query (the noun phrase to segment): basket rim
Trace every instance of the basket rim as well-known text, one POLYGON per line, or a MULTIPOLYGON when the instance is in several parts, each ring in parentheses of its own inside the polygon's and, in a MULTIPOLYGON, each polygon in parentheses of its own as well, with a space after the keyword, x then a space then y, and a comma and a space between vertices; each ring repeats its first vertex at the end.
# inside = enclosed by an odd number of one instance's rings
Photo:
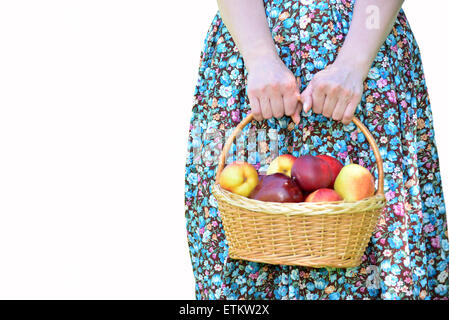
POLYGON ((212 192, 217 200, 225 201, 227 204, 247 210, 272 215, 287 215, 291 216, 298 215, 326 215, 344 214, 349 212, 356 213, 360 213, 382 209, 386 203, 386 199, 384 194, 376 194, 370 197, 356 201, 345 201, 345 200, 329 202, 309 202, 287 203, 269 202, 252 199, 233 193, 222 188, 219 184, 215 183, 212 188, 212 192))

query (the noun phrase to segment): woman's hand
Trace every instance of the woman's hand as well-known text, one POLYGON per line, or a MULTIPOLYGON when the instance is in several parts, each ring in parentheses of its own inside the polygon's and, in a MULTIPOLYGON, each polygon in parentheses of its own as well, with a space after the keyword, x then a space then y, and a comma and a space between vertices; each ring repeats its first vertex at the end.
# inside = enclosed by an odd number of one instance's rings
POLYGON ((240 52, 243 58, 248 71, 247 88, 251 110, 256 120, 268 119, 274 117, 280 118, 285 115, 291 116, 295 123, 299 123, 299 116, 302 106, 298 101, 299 97, 299 87, 293 74, 284 64, 278 55, 276 46, 274 42, 272 33, 269 27, 263 0, 217 0, 220 14, 240 52))
POLYGON ((336 62, 325 69, 317 73, 313 78, 305 90, 301 94, 301 98, 304 104, 304 111, 307 112, 312 108, 315 113, 322 114, 326 117, 341 121, 345 124, 349 124, 353 117, 355 110, 361 99, 363 91, 363 83, 366 76, 365 72, 353 67, 349 64, 336 62))
POLYGON ((245 63, 248 70, 248 80, 247 84, 248 96, 252 112, 256 120, 269 119, 273 117, 280 118, 285 115, 291 116, 293 121, 298 124, 300 120, 300 112, 303 106, 299 101, 299 84, 293 74, 285 65, 279 57, 273 56, 265 56, 245 63))

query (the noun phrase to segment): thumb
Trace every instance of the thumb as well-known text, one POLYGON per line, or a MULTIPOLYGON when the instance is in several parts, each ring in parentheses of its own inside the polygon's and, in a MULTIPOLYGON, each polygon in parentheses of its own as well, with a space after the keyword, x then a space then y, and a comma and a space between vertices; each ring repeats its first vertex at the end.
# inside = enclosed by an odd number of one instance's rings
POLYGON ((306 113, 312 108, 312 88, 310 84, 301 94, 301 99, 303 102, 303 108, 306 113))

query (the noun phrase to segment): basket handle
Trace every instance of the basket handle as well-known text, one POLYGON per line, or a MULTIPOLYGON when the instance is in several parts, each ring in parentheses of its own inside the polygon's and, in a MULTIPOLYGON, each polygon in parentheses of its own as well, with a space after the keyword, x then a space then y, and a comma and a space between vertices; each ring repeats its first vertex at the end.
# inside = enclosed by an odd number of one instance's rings
MULTIPOLYGON (((353 117, 352 121, 365 136, 374 154, 376 161, 378 172, 378 182, 377 195, 384 195, 384 182, 383 161, 380 152, 376 143, 372 135, 366 127, 357 117, 353 117)), ((228 153, 233 142, 236 137, 246 126, 249 123, 253 120, 253 114, 249 113, 236 127, 228 138, 224 146, 220 155, 216 175, 216 182, 218 185, 219 178, 224 168, 227 154, 228 153)))

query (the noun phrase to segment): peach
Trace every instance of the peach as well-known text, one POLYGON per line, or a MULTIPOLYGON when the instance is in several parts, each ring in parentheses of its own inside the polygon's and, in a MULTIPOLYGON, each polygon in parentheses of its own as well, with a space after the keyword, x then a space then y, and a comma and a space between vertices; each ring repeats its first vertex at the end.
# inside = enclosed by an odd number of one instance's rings
POLYGON ((279 156, 272 161, 269 166, 266 174, 269 175, 276 173, 281 173, 291 177, 291 169, 296 158, 292 155, 286 154, 279 156))
POLYGON ((297 158, 294 163, 291 172, 293 177, 297 182, 302 190, 307 192, 311 192, 321 188, 325 188, 329 187, 331 183, 332 175, 331 170, 327 162, 317 157, 310 155, 306 155, 297 158))
POLYGON ((313 192, 309 195, 307 197, 305 201, 306 202, 325 202, 338 201, 343 200, 340 196, 335 190, 327 188, 322 188, 313 192))
POLYGON ((334 188, 337 193, 346 201, 357 201, 374 195, 375 190, 374 179, 372 175, 369 170, 357 164, 350 164, 343 167, 340 172, 335 181, 334 188))
POLYGON ((330 186, 331 187, 333 188, 335 180, 338 175, 340 171, 343 167, 343 165, 340 161, 333 157, 328 155, 318 155, 317 157, 322 159, 322 160, 326 161, 329 166, 331 170, 332 176, 332 178, 330 186))
POLYGON ((259 180, 258 173, 256 169, 250 163, 237 161, 226 166, 222 172, 219 178, 219 183, 222 188, 234 193, 247 197, 248 197, 257 185, 259 180))

